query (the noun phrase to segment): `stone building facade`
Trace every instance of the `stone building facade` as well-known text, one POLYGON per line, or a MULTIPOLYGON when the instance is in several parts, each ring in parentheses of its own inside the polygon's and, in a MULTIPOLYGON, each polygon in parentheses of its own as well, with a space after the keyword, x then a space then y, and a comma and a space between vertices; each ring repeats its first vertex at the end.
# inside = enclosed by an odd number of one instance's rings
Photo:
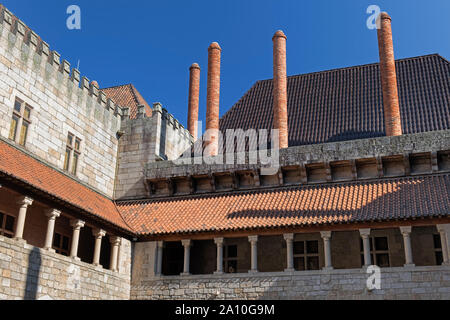
POLYGON ((200 65, 194 64, 190 67, 189 126, 186 130, 160 103, 148 104, 133 85, 101 89, 97 81, 91 81, 75 69, 17 17, 0 4, 0 299, 411 299, 450 299, 450 102, 447 89, 450 85, 450 63, 438 54, 394 61, 390 16, 383 13, 379 39, 381 63, 288 77, 286 73, 286 35, 279 30, 274 37, 274 79, 258 82, 219 120, 221 47, 215 42, 209 48, 206 133, 197 137, 200 65), (221 134, 230 129, 254 129, 280 130, 269 138, 269 147, 242 151, 244 162, 222 163, 224 153, 236 161, 241 154, 220 148, 221 134), (374 266, 380 267, 380 287, 372 288, 367 284, 374 266))

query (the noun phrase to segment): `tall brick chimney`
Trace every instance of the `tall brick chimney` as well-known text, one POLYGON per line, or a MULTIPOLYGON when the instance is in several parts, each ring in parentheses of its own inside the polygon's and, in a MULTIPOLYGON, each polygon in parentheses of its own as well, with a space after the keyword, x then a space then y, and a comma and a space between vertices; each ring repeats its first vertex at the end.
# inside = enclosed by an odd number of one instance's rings
POLYGON ((208 68, 207 91, 207 103, 206 126, 207 133, 206 137, 209 141, 204 145, 209 147, 206 156, 216 156, 218 153, 218 146, 219 114, 220 86, 221 49, 221 48, 217 42, 213 42, 208 49, 208 68))
POLYGON ((188 129, 191 134, 194 138, 194 141, 196 141, 198 136, 198 131, 197 124, 198 120, 199 100, 200 78, 200 68, 198 64, 194 63, 190 68, 189 94, 188 109, 188 129))
POLYGON ((378 39, 380 62, 380 73, 383 95, 385 126, 386 136, 395 136, 402 135, 401 119, 400 114, 398 94, 396 71, 393 45, 391 23, 391 17, 386 12, 382 12, 378 17, 379 21, 378 22, 380 27, 377 31, 378 39))
POLYGON ((288 148, 288 127, 287 104, 287 82, 286 59, 286 42, 287 38, 283 32, 279 30, 273 35, 273 88, 273 108, 274 116, 273 129, 279 129, 279 149, 288 148))

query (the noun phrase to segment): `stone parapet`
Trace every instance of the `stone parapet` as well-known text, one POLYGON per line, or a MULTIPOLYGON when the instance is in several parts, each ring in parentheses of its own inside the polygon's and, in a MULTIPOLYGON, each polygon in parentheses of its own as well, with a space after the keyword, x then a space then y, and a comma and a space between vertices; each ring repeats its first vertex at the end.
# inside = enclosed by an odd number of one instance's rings
POLYGON ((259 161, 249 162, 248 159, 257 159, 246 153, 246 163, 224 164, 207 164, 203 158, 192 158, 150 163, 146 164, 146 179, 151 196, 166 196, 175 194, 182 189, 184 193, 197 193, 196 186, 213 186, 209 188, 198 189, 202 192, 211 192, 244 188, 257 188, 261 187, 311 183, 319 183, 349 181, 363 179, 377 179, 385 177, 396 177, 420 174, 431 174, 450 170, 450 130, 446 130, 398 136, 383 137, 292 147, 280 150, 278 160, 272 173, 268 174, 262 172, 269 167, 259 161), (170 187, 165 186, 161 181, 166 181, 170 187), (190 184, 190 188, 183 187, 190 184))
POLYGON ((265 273, 179 276, 161 277, 146 281, 142 281, 139 285, 131 285, 131 300, 151 299, 178 300, 184 299, 189 300, 227 299, 234 300, 302 299, 300 300, 327 299, 335 300, 339 299, 370 300, 397 299, 433 299, 446 300, 450 298, 450 266, 428 266, 426 267, 400 268, 381 268, 381 288, 372 290, 367 289, 367 280, 374 273, 367 273, 365 269, 351 269, 265 273))

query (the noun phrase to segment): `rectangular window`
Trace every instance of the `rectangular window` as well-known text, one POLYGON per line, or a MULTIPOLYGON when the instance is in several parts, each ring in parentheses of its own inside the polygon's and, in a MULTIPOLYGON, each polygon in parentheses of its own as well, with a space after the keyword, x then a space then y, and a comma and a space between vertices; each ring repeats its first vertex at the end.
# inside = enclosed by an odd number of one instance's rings
POLYGON ((79 152, 80 150, 80 148, 81 140, 77 138, 76 137, 74 149, 79 152))
POLYGON ((55 249, 56 253, 58 253, 67 256, 69 255, 69 248, 70 238, 67 236, 55 232, 53 242, 53 249, 55 249))
POLYGON ((295 241, 294 244, 294 268, 299 271, 308 270, 319 270, 320 266, 319 265, 319 244, 317 240, 311 241, 295 241))
POLYGON ((78 162, 78 155, 75 151, 73 158, 72 165, 72 171, 71 171, 73 175, 76 175, 78 162))
POLYGON ((224 271, 227 273, 236 273, 238 272, 237 267, 238 269, 238 250, 237 245, 228 245, 224 247, 223 256, 224 254, 224 271))
MULTIPOLYGON (((389 247, 388 242, 388 237, 369 237, 371 254, 372 264, 376 265, 379 267, 390 267, 389 247)), ((364 253, 363 242, 361 238, 360 243, 361 263, 362 267, 364 264, 364 253)))
POLYGON ((29 125, 24 120, 21 129, 21 130, 19 142, 20 145, 25 146, 27 134, 28 132, 28 127, 29 125))
POLYGON ((15 115, 13 115, 12 118, 9 135, 9 139, 11 140, 15 140, 16 136, 17 128, 19 120, 19 118, 15 115))
POLYGON ((15 101, 13 113, 11 122, 9 135, 9 139, 14 141, 20 145, 25 146, 29 129, 31 122, 31 117, 32 107, 17 98, 15 101))
POLYGON ((71 174, 76 175, 77 173, 78 164, 80 156, 81 141, 82 140, 77 137, 76 138, 73 134, 69 133, 67 139, 67 143, 65 155, 64 165, 63 169, 66 171, 70 172, 71 174))
POLYGON ((21 100, 17 99, 15 100, 14 111, 20 114, 22 106, 22 102, 23 103, 21 100))
POLYGON ((434 249, 435 255, 436 265, 442 265, 443 262, 442 247, 441 239, 440 234, 435 234, 433 235, 434 249))
POLYGON ((65 158, 64 163, 64 170, 67 171, 68 171, 69 167, 69 163, 70 155, 71 151, 70 148, 66 148, 65 158))
POLYGON ((0 234, 9 238, 13 238, 14 234, 14 227, 15 219, 13 216, 5 214, 0 212, 0 234))

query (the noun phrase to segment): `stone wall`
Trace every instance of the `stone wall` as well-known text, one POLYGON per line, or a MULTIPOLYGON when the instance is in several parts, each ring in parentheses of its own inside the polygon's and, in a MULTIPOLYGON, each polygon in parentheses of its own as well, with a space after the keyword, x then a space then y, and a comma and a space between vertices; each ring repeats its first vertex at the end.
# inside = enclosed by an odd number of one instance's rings
POLYGON ((97 268, 90 264, 75 261, 62 255, 50 253, 42 249, 0 236, 0 300, 13 299, 52 299, 63 300, 67 299, 84 300, 96 299, 109 300, 129 300, 130 284, 131 245, 129 241, 123 239, 119 258, 119 272, 112 272, 108 270, 97 268))
POLYGON ((23 23, 14 22, 6 11, 5 19, 0 19, 0 136, 8 139, 15 99, 20 99, 32 107, 31 122, 27 138, 26 150, 58 169, 63 169, 67 137, 69 132, 81 139, 81 153, 77 173, 78 179, 112 198, 115 175, 118 143, 116 135, 120 125, 120 118, 116 112, 116 106, 96 89, 91 86, 87 78, 82 78, 80 87, 80 74, 75 68, 71 71, 69 63, 65 60, 61 62, 59 54, 50 50, 48 44, 39 42, 36 34, 27 29, 23 23))
POLYGON ((131 285, 131 299, 202 299, 249 299, 253 300, 278 299, 374 299, 450 299, 450 266, 435 266, 433 267, 422 267, 406 268, 402 267, 381 269, 381 289, 369 291, 366 284, 370 275, 364 269, 354 269, 323 271, 308 271, 288 273, 281 272, 275 273, 188 276, 167 277, 146 281, 138 285, 131 285))
POLYGON ((170 114, 158 103, 154 104, 151 117, 145 117, 144 113, 139 113, 137 119, 130 119, 124 116, 121 126, 122 137, 120 138, 119 149, 119 165, 115 191, 115 199, 132 199, 143 198, 148 196, 144 180, 146 166, 156 161, 177 159, 191 145, 192 137, 188 131, 170 114))
MULTIPOLYGON (((389 137, 382 137, 336 142, 321 144, 298 146, 280 150, 279 159, 279 167, 287 167, 318 163, 327 163, 337 161, 348 161, 368 158, 387 157, 396 155, 430 153, 440 151, 446 151, 450 150, 450 130, 446 130, 389 137)), ((256 164, 249 164, 248 161, 244 164, 237 163, 232 165, 222 164, 208 164, 201 159, 195 158, 185 160, 157 162, 147 166, 147 178, 152 179, 176 177, 209 175, 215 173, 227 172, 231 170, 236 171, 257 170, 267 166, 261 164, 259 160, 256 164)))

